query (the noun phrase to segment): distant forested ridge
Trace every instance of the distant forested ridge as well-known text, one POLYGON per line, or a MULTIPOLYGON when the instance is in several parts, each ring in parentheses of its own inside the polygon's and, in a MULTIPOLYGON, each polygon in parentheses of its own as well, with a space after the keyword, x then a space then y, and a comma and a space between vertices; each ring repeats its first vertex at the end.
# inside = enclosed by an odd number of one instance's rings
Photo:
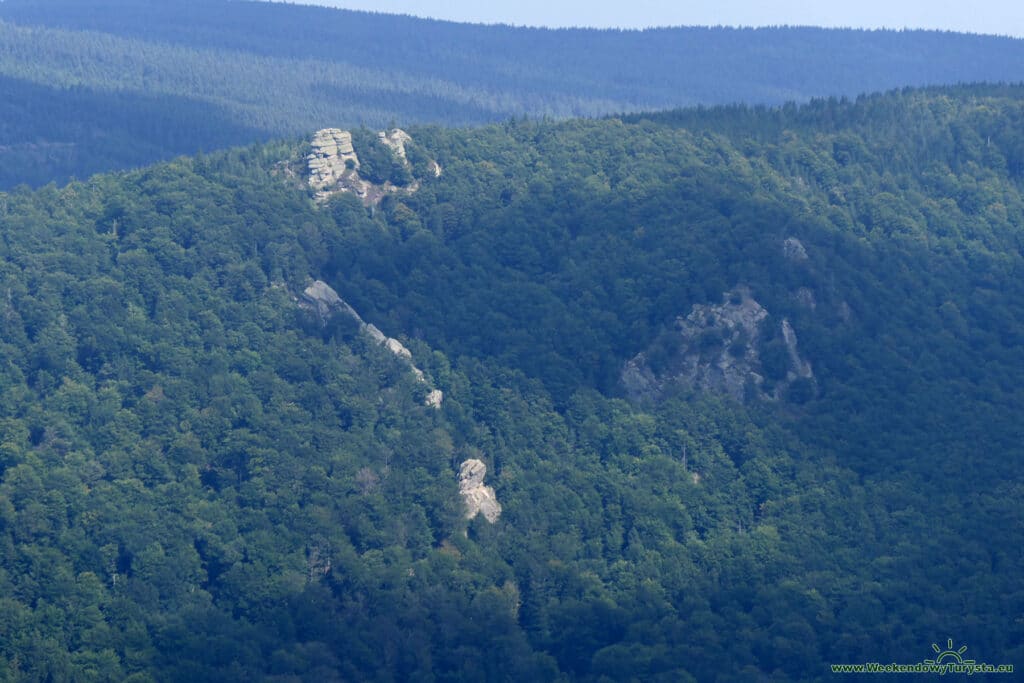
MULTIPOLYGON (((275 143, 201 155, 66 185, 0 192, 0 681, 811 681, 831 679, 830 663, 918 662, 950 638, 979 662, 1024 664, 1024 439, 1024 87, 973 86, 914 90, 771 109, 737 107, 678 111, 605 120, 513 121, 471 129, 411 126, 410 160, 437 159, 443 174, 418 174, 416 192, 388 195, 373 207, 344 192, 319 205, 302 172, 309 143, 275 143), (652 400, 623 400, 622 364, 645 352, 657 370, 678 350, 678 318, 741 288, 768 312, 758 346, 768 383, 785 348, 776 331, 785 320, 814 374, 814 389, 740 400, 685 386, 652 400), (348 319, 321 319, 298 304, 313 277, 327 282, 368 322, 402 341, 429 382, 445 393, 440 410, 423 404, 424 383, 348 319), (503 511, 498 521, 466 520, 456 477, 467 459, 481 460, 503 511)), ((707 335, 699 354, 720 354, 724 338, 707 335)), ((355 130, 355 152, 367 154, 373 133, 355 130)))
POLYGON ((9 0, 0 4, 0 98, 5 112, 0 130, 0 188, 87 176, 99 170, 127 167, 174 155, 305 133, 325 126, 383 126, 393 121, 475 125, 523 116, 564 118, 704 104, 779 104, 822 96, 847 96, 905 86, 973 82, 1019 82, 1024 79, 1024 40, 928 31, 864 31, 805 28, 673 28, 632 31, 573 29, 554 30, 473 25, 278 3, 135 0, 9 0))

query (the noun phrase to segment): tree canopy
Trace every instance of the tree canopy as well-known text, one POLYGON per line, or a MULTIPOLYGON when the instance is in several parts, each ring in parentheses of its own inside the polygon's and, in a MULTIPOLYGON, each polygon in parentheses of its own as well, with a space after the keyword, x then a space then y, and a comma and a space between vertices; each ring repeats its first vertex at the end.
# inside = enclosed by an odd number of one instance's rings
POLYGON ((833 662, 920 661, 948 637, 967 644, 976 660, 1024 662, 1020 429, 1023 398, 1024 92, 1019 86, 922 89, 773 109, 729 107, 599 120, 513 121, 469 130, 408 126, 417 148, 444 169, 372 208, 343 193, 322 206, 288 168, 305 150, 295 141, 196 156, 71 184, 0 193, 0 679, 105 681, 820 680, 833 662), (815 373, 814 393, 747 403, 684 389, 649 404, 625 401, 618 377, 624 361, 666 339, 677 317, 741 284, 776 320, 789 320, 815 373), (324 324, 295 301, 311 277, 325 280, 369 322, 402 341, 445 399, 440 411, 423 405, 421 385, 401 362, 349 324, 324 324), (464 519, 456 472, 468 458, 482 459, 504 511, 497 523, 464 519), (790 238, 800 241, 807 259, 786 255, 790 238))
POLYGON ((933 31, 874 31, 785 27, 752 29, 685 27, 632 31, 576 29, 558 30, 472 25, 283 3, 213 0, 5 0, 0 11, 0 189, 24 182, 34 186, 204 151, 301 134, 323 127, 387 126, 390 122, 476 125, 518 118, 569 118, 698 105, 778 105, 829 96, 848 96, 906 86, 1024 81, 1024 40, 933 31))

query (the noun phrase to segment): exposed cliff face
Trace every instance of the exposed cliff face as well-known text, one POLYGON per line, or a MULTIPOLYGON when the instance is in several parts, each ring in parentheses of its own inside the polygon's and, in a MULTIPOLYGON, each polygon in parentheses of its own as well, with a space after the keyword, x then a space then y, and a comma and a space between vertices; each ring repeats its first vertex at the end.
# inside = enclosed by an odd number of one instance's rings
POLYGON ((706 392, 726 395, 738 401, 746 401, 753 397, 777 399, 782 397, 791 383, 800 378, 813 380, 812 368, 798 353, 796 335, 788 320, 783 320, 778 330, 781 341, 776 341, 768 349, 776 352, 783 344, 788 367, 780 369, 777 362, 770 364, 771 381, 766 381, 766 369, 762 355, 766 347, 765 338, 770 335, 764 324, 769 316, 768 311, 756 301, 744 286, 725 294, 723 303, 715 305, 694 305, 687 318, 677 318, 673 330, 659 341, 658 347, 639 354, 625 363, 620 378, 627 395, 634 400, 658 399, 675 385, 706 392))
POLYGON ((500 517, 502 509, 496 498, 493 488, 483 484, 486 473, 486 465, 478 459, 468 459, 461 464, 459 476, 459 490, 466 507, 465 518, 471 520, 479 514, 483 515, 488 522, 493 523, 500 517))
MULTIPOLYGON (((306 288, 298 299, 299 306, 316 313, 323 326, 333 315, 343 315, 351 317, 358 322, 361 333, 365 334, 375 343, 382 346, 406 363, 419 382, 427 383, 424 373, 412 363, 412 353, 397 339, 387 337, 376 326, 366 323, 352 307, 341 299, 335 290, 322 281, 316 280, 306 288)), ((440 408, 443 402, 443 393, 440 389, 431 388, 424 401, 425 405, 435 408, 440 408)))
MULTIPOLYGON (((359 171, 361 164, 350 132, 335 128, 326 128, 317 132, 311 142, 311 152, 306 158, 309 184, 315 191, 316 202, 322 202, 339 193, 353 193, 367 204, 376 204, 387 194, 416 192, 420 183, 416 180, 407 186, 399 187, 387 182, 376 184, 362 177, 359 171)), ((411 169, 406 153, 406 145, 413 140, 405 131, 396 128, 388 131, 381 131, 377 134, 379 142, 387 147, 399 162, 411 169)), ((431 161, 431 168, 435 176, 440 176, 440 166, 431 161)))
POLYGON ((316 196, 317 201, 323 201, 337 191, 346 191, 354 193, 362 198, 366 197, 370 185, 359 177, 358 170, 360 164, 352 143, 351 133, 335 128, 328 128, 317 131, 311 143, 312 152, 307 156, 310 186, 317 191, 316 196))

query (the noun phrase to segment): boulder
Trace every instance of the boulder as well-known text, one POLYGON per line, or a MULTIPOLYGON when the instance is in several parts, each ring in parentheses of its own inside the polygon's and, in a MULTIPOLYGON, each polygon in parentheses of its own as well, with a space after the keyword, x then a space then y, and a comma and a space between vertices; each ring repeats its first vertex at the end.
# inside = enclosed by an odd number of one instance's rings
POLYGON ((465 519, 470 520, 479 514, 483 515, 488 522, 493 523, 500 517, 502 509, 496 498, 493 488, 483 484, 486 473, 486 465, 478 459, 469 459, 461 463, 459 477, 459 490, 466 507, 465 519))
POLYGON ((364 324, 357 312, 341 299, 335 290, 321 280, 316 280, 303 291, 300 304, 316 312, 323 325, 336 313, 342 313, 355 319, 360 325, 364 324))

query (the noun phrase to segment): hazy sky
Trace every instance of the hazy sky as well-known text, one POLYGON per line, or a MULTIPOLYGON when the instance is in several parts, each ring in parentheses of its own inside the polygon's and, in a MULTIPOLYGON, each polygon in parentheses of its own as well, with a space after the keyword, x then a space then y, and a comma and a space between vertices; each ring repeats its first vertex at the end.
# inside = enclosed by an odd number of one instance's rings
POLYGON ((688 25, 732 25, 755 26, 787 24, 798 25, 943 29, 1024 37, 1024 0, 593 0, 301 0, 302 4, 313 4, 439 18, 460 21, 542 26, 577 26, 639 28, 651 26, 688 25))

